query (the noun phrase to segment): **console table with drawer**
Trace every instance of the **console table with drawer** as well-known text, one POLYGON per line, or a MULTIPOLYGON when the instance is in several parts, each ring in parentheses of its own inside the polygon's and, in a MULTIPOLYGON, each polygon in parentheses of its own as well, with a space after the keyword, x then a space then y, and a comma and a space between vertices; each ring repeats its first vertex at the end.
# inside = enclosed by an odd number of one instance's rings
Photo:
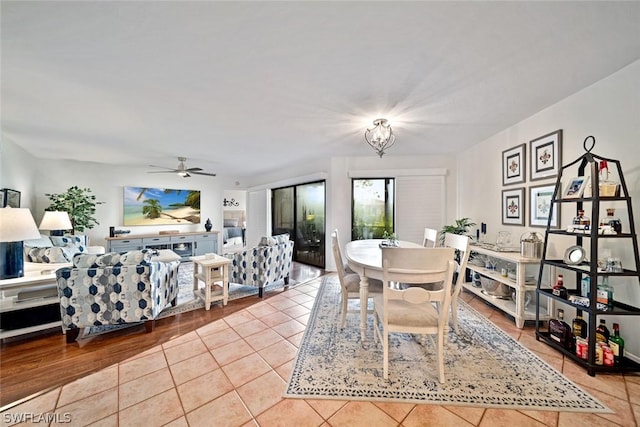
POLYGON ((182 260, 187 260, 191 257, 212 253, 217 253, 218 249, 218 231, 213 231, 209 232, 187 232, 171 234, 153 234, 126 236, 110 237, 104 238, 107 242, 107 250, 110 252, 121 252, 133 250, 138 250, 146 248, 155 249, 169 249, 181 256, 182 260))

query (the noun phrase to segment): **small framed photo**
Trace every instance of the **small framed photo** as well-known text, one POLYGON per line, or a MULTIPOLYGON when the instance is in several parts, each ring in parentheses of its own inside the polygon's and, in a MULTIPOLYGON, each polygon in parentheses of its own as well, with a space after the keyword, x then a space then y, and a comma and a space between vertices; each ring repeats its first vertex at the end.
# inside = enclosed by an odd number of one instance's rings
POLYGON ((555 191, 555 185, 542 185, 540 186, 533 186, 529 188, 530 192, 530 206, 529 225, 533 227, 547 227, 549 217, 551 214, 551 219, 550 228, 558 228, 560 222, 558 205, 551 202, 555 191))
POLYGON ((577 177, 571 178, 567 185, 563 194, 563 198, 580 198, 582 197, 587 186, 589 180, 589 176, 581 176, 577 177))
POLYGON ((502 225, 524 225, 525 205, 525 191, 524 186, 520 188, 512 189, 502 191, 502 225))
POLYGON ((10 189, 4 189, 4 207, 20 208, 21 199, 21 193, 18 191, 10 189))
POLYGON ((526 157, 526 144, 522 144, 502 152, 502 179, 503 185, 508 185, 517 183, 521 183, 525 181, 526 157))
POLYGON ((556 176, 561 166, 562 138, 562 129, 556 131, 530 141, 530 151, 531 165, 530 180, 534 181, 556 176))

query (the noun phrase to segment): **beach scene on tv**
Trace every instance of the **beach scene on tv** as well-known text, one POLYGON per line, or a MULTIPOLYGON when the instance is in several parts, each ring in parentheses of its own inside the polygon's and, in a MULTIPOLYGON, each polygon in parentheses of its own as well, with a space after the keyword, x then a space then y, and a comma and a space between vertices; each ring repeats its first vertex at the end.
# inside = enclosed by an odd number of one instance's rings
POLYGON ((155 188, 135 187, 124 187, 124 226, 153 225, 200 224, 200 191, 155 188))

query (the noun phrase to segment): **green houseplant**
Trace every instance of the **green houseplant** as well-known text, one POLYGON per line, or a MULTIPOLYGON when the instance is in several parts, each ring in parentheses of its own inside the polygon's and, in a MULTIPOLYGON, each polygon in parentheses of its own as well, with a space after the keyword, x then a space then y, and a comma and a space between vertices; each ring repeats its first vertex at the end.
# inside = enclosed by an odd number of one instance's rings
POLYGON ((52 203, 44 210, 49 211, 64 211, 68 213, 72 226, 72 233, 78 232, 82 232, 86 229, 90 229, 99 224, 94 216, 96 209, 96 205, 104 203, 96 200, 96 196, 92 194, 90 188, 80 188, 77 186, 71 186, 66 192, 58 194, 45 194, 52 203))
MULTIPOLYGON (((477 223, 472 222, 470 218, 465 217, 455 220, 455 224, 443 226, 440 232, 440 244, 444 245, 445 233, 449 233, 461 235, 465 235, 469 236, 468 232, 470 228, 475 226, 477 223)), ((468 269, 466 269, 465 274, 465 281, 471 281, 471 271, 468 269)), ((460 259, 460 255, 456 249, 456 259, 459 263, 460 259)), ((474 258, 470 254, 469 259, 474 258)))

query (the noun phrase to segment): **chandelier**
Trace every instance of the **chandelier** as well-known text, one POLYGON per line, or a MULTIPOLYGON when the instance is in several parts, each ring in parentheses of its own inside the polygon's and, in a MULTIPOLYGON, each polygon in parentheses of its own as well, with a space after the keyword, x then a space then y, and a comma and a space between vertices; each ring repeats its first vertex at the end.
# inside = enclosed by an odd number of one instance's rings
POLYGON ((375 126, 371 129, 367 129, 365 133, 365 139, 370 146, 375 150, 381 158, 384 154, 386 149, 392 146, 395 142, 395 136, 386 119, 377 119, 372 122, 375 126))

